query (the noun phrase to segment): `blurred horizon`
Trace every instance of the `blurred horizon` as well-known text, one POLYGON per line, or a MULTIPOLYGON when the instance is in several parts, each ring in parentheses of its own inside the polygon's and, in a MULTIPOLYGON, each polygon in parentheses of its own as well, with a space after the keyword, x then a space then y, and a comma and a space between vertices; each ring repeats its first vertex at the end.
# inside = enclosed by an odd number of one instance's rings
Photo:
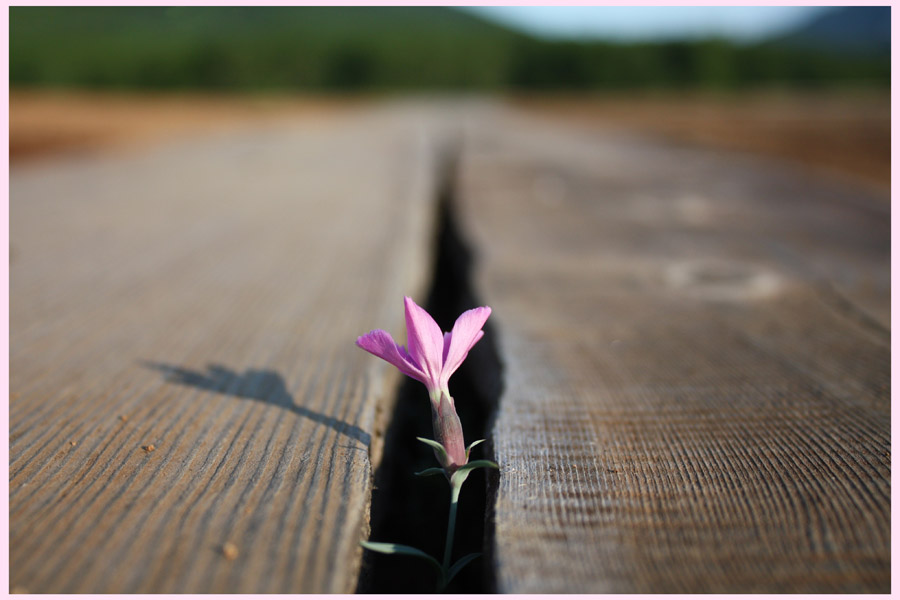
POLYGON ((890 7, 661 7, 302 7, 30 7, 10 6, 10 84, 16 86, 104 89, 249 91, 270 90, 347 93, 422 90, 465 91, 579 91, 661 89, 702 89, 735 90, 754 88, 888 87, 890 83, 890 7), (509 25, 511 14, 526 21, 540 19, 548 32, 566 22, 581 27, 578 39, 533 34, 524 24, 509 25), (584 34, 601 25, 619 36, 584 38, 584 34))
POLYGON ((586 32, 590 14, 615 27, 620 39, 557 38, 525 32, 466 9, 433 7, 10 7, 10 160, 31 160, 62 152, 147 144, 169 136, 200 135, 209 131, 302 119, 329 119, 366 106, 386 94, 489 95, 520 110, 567 120, 579 127, 616 128, 665 137, 673 141, 757 153, 847 175, 880 186, 890 184, 890 7, 770 7, 750 12, 704 8, 704 20, 691 8, 648 10, 644 8, 587 7, 588 13, 557 6, 525 15, 580 15, 586 32), (685 38, 628 39, 628 35, 659 29, 664 21, 685 38), (734 39, 726 36, 737 14, 745 21, 734 39))

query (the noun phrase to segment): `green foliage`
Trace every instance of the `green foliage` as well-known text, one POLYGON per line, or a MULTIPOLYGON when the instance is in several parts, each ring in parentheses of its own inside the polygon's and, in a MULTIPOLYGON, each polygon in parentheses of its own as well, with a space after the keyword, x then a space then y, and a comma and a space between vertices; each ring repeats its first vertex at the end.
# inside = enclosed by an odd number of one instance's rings
POLYGON ((821 52, 772 43, 740 46, 723 40, 679 41, 634 44, 590 43, 539 40, 484 21, 455 9, 432 7, 15 7, 10 7, 10 80, 11 84, 107 88, 248 90, 267 89, 322 91, 449 90, 578 90, 700 87, 729 89, 771 85, 816 86, 861 84, 890 85, 890 56, 821 52))
POLYGON ((471 553, 458 560, 449 570, 447 574, 447 584, 467 565, 474 560, 482 556, 482 553, 471 553))
POLYGON ((369 550, 385 554, 395 554, 411 556, 423 559, 436 568, 441 576, 443 576, 443 569, 441 564, 435 559, 426 553, 413 547, 399 544, 362 541, 360 545, 369 550))
POLYGON ((423 477, 439 475, 444 475, 445 473, 444 469, 435 467, 436 468, 429 468, 422 471, 416 472, 413 474, 416 476, 423 477))

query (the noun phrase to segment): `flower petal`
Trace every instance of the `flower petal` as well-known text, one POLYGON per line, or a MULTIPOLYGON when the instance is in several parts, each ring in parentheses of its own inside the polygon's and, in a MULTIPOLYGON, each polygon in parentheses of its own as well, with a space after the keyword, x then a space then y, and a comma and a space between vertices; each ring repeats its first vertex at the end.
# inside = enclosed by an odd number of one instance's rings
POLYGON ((398 368, 403 374, 425 383, 427 378, 425 374, 403 348, 395 343, 390 334, 383 330, 374 330, 357 339, 356 344, 361 348, 383 359, 398 368))
POLYGON ((492 311, 489 307, 479 307, 465 312, 456 320, 449 338, 449 344, 445 351, 445 357, 441 377, 441 384, 445 388, 449 378, 459 367, 465 359, 469 351, 485 333, 481 329, 492 311))
POLYGON ((442 360, 442 364, 445 364, 448 353, 449 352, 450 342, 452 335, 450 332, 445 332, 443 336, 443 347, 442 360))
POLYGON ((440 328, 431 316, 414 302, 410 297, 404 297, 405 306, 409 355, 421 368, 428 380, 424 382, 429 387, 437 387, 439 383, 443 361, 443 335, 440 328))

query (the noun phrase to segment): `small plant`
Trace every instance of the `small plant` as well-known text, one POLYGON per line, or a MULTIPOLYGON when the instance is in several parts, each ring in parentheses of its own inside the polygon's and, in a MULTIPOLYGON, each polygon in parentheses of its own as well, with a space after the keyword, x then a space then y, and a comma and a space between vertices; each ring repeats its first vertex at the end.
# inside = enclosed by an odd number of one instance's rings
POLYGON ((477 468, 499 468, 496 463, 485 460, 469 461, 470 449, 485 440, 477 440, 465 447, 462 429, 448 385, 450 376, 459 368, 471 349, 484 335, 482 328, 491 312, 490 307, 479 307, 464 312, 456 321, 451 332, 443 333, 433 318, 407 296, 404 300, 408 340, 408 348, 398 345, 387 331, 375 330, 357 339, 358 346, 392 364, 404 374, 425 384, 431 403, 434 440, 416 438, 432 448, 440 467, 426 469, 415 474, 419 476, 444 475, 450 485, 450 503, 447 534, 443 559, 439 561, 421 550, 400 544, 373 542, 361 542, 362 546, 373 551, 388 554, 400 554, 418 557, 427 560, 438 572, 437 592, 442 592, 453 578, 470 562, 479 557, 481 553, 468 554, 450 565, 454 537, 459 493, 469 474, 477 468))

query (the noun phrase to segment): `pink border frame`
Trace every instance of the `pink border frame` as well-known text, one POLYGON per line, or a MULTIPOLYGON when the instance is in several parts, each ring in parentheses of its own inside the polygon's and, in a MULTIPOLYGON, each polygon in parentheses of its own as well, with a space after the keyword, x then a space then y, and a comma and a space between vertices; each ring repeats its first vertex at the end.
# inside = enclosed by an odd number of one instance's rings
MULTIPOLYGON (((3 536, 2 553, 2 591, 9 590, 9 399, 9 180, 9 144, 4 149, 5 160, 3 205, 4 239, 0 254, 5 275, 3 282, 3 305, 6 318, 2 321, 2 333, 6 341, 3 350, 4 360, 0 372, 5 388, 2 432, 3 442, 0 450, 6 475, 2 482, 3 511, 0 515, 0 528, 3 536)), ((852 4, 848 2, 797 0, 790 2, 755 1, 733 2, 718 2, 707 0, 697 0, 687 3, 664 0, 638 0, 626 4, 634 6, 841 6, 852 4)), ((2 15, 3 29, 6 33, 6 42, 3 46, 2 68, 5 74, 5 93, 3 98, 7 118, 3 122, 3 127, 9 139, 9 6, 48 5, 121 5, 130 3, 102 1, 61 1, 44 2, 10 2, 2 15)), ((434 0, 402 4, 424 6, 546 6, 554 3, 544 1, 438 2, 434 0)), ((145 594, 136 595, 113 594, 102 596, 108 598, 186 599, 191 598, 228 598, 228 595, 161 594, 157 595, 145 594)), ((205 6, 246 5, 246 2, 198 0, 189 3, 158 0, 143 0, 140 5, 170 5, 185 4, 205 6)), ((330 2, 302 3, 271 0, 264 5, 328 5, 339 6, 384 5, 380 2, 330 2)), ((900 217, 893 210, 891 216, 892 238, 892 288, 900 269, 897 250, 893 241, 900 217)), ((895 106, 896 66, 899 53, 896 47, 892 46, 892 113, 895 106)), ((559 5, 574 6, 623 6, 623 2, 599 2, 569 1, 559 5)), ((892 556, 896 556, 896 541, 898 537, 897 511, 892 503, 892 556)), ((892 121, 892 175, 898 162, 895 127, 892 121)), ((897 326, 897 311, 900 301, 892 295, 891 329, 897 326)), ((895 389, 893 377, 900 363, 893 354, 894 346, 892 342, 892 405, 895 389)), ((829 598, 833 596, 799 595, 789 597, 798 600, 809 598, 829 598)), ((900 17, 892 11, 892 31, 897 31, 900 17)), ((892 177, 891 189, 892 203, 898 189, 897 181, 892 177)), ((892 593, 896 590, 895 583, 897 571, 892 559, 892 593)), ((864 4, 890 6, 891 2, 875 1, 864 4)), ((292 598, 292 595, 266 595, 265 598, 292 598)), ((307 595, 311 598, 334 598, 336 595, 307 595)), ((892 412, 892 434, 897 423, 897 414, 892 412)), ((567 598, 571 596, 547 595, 536 598, 567 598)), ((692 597, 683 595, 665 596, 674 600, 692 597)), ((68 597, 50 594, 41 596, 48 599, 68 597)), ((481 598, 487 596, 451 596, 465 598, 481 598)), ((533 595, 510 595, 515 597, 526 598, 533 595)), ((374 598, 392 597, 374 594, 374 598)))

